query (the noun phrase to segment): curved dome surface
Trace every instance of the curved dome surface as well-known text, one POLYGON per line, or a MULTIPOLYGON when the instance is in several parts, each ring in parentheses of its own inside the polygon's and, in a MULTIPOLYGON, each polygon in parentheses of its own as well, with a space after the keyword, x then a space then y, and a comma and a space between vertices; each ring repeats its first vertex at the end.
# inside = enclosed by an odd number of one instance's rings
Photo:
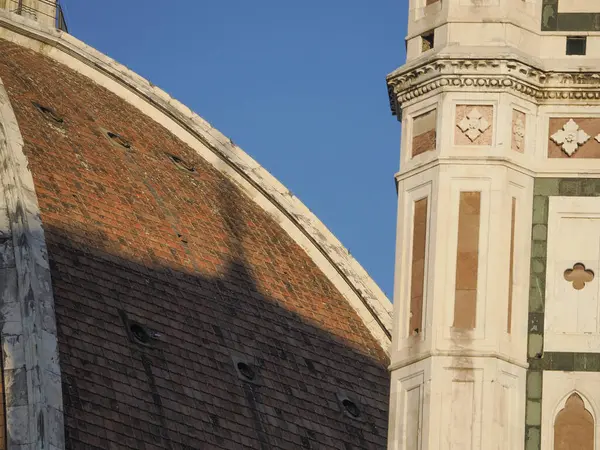
POLYGON ((9 449, 26 442, 49 440, 56 448, 130 448, 135 449, 260 448, 386 448, 389 383, 387 371, 392 306, 368 275, 307 208, 246 154, 192 112, 132 72, 66 34, 45 30, 22 18, 0 13, 0 123, 4 144, 0 150, 4 182, 2 198, 8 212, 2 232, 10 236, 2 270, 14 271, 15 287, 4 298, 3 344, 5 390, 10 393, 22 388, 31 394, 24 400, 7 395, 6 413, 9 449), (23 346, 10 344, 7 323, 19 327, 23 346))

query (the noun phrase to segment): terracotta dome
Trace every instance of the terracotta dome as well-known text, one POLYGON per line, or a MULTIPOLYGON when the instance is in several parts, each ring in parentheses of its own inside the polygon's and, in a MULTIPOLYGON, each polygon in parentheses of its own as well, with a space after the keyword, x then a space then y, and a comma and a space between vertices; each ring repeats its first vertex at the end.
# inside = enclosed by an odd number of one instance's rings
POLYGON ((392 305, 356 261, 305 206, 250 157, 193 112, 134 73, 67 34, 0 10, 0 155, 4 206, 1 213, 2 326, 7 448, 128 449, 382 449, 386 447, 389 383, 388 368, 392 305))

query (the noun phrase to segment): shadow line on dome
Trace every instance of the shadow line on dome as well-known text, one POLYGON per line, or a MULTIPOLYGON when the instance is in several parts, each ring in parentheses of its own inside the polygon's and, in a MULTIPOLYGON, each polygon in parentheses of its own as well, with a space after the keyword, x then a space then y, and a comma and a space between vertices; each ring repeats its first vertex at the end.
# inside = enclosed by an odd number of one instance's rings
POLYGON ((50 259, 58 329, 68 447, 74 449, 133 448, 137 449, 176 448, 338 448, 346 442, 346 449, 385 448, 389 383, 387 358, 356 313, 308 255, 265 210, 224 173, 132 105, 78 73, 1 39, 0 49, 7 57, 0 61, 0 77, 7 88, 25 145, 24 150, 34 181, 50 259), (53 126, 32 102, 57 110, 63 120, 61 127, 53 126), (106 130, 127 140, 128 146, 116 145, 107 137, 106 130), (195 171, 181 170, 167 154, 176 155, 195 171), (345 400, 359 406, 359 418, 343 408, 345 400))

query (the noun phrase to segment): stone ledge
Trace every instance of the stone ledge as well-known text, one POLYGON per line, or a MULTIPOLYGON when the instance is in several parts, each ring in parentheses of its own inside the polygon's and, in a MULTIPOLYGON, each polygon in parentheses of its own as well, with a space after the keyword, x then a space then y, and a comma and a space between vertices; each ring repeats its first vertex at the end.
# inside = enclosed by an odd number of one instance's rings
POLYGON ((399 114, 402 105, 433 92, 437 92, 467 89, 474 92, 511 92, 540 104, 570 101, 600 102, 600 73, 591 70, 573 71, 557 71, 546 68, 542 63, 515 53, 499 53, 496 57, 492 57, 488 55, 462 55, 458 57, 440 53, 423 60, 418 60, 416 65, 410 64, 388 75, 387 80, 391 106, 393 114, 399 114))

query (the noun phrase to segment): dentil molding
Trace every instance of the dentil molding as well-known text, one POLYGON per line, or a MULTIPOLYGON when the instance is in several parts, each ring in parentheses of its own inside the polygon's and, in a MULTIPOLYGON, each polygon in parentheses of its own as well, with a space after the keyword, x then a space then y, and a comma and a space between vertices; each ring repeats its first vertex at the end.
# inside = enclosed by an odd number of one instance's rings
POLYGON ((547 103, 573 101, 600 103, 600 72, 559 72, 545 71, 523 62, 513 59, 473 59, 439 58, 405 70, 400 69, 387 77, 388 89, 392 112, 398 115, 403 104, 410 102, 433 91, 467 89, 471 92, 511 91, 538 103, 547 103))

